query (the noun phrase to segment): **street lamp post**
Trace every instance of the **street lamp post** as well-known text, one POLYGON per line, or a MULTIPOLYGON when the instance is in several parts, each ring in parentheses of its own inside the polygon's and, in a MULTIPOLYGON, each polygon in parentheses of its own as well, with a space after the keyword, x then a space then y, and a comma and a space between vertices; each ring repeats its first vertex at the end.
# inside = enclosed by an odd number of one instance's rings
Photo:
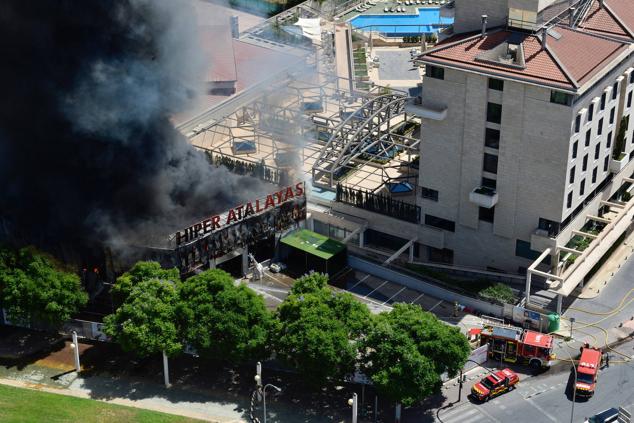
POLYGON ((353 396, 348 401, 348 405, 352 407, 352 423, 357 423, 357 419, 358 403, 357 394, 353 392, 353 396))
POLYGON ((266 404, 266 390, 269 386, 270 387, 274 389, 278 392, 281 392, 281 388, 278 387, 272 384, 268 384, 264 386, 263 391, 263 423, 266 423, 267 419, 266 404))
MULTIPOLYGON (((463 372, 461 368, 460 370, 459 377, 459 394, 457 403, 461 401, 461 395, 463 386, 464 378, 463 372)), ((471 362, 475 364, 480 367, 484 368, 486 370, 490 373, 492 373, 492 370, 473 360, 468 359, 465 363, 467 362, 471 362)))
POLYGON ((79 373, 81 370, 80 364, 79 349, 78 340, 78 336, 76 331, 72 331, 72 342, 70 345, 71 349, 73 349, 74 355, 75 370, 79 373))
POLYGON ((267 384, 262 388, 262 378, 261 374, 262 370, 261 363, 258 361, 256 369, 256 374, 254 378, 259 390, 261 387, 262 391, 263 411, 263 423, 266 423, 267 419, 266 404, 266 389, 270 387, 274 389, 278 392, 281 392, 281 388, 278 387, 272 384, 267 384))
MULTIPOLYGON (((572 404, 571 411, 570 422, 573 423, 574 415, 574 408, 576 400, 576 388, 578 375, 574 361, 570 352, 567 348, 566 350, 572 364, 572 368, 574 372, 574 383, 572 387, 572 404)), ((575 322, 575 318, 571 316, 570 321, 570 337, 572 340, 572 331, 573 323, 575 322)))

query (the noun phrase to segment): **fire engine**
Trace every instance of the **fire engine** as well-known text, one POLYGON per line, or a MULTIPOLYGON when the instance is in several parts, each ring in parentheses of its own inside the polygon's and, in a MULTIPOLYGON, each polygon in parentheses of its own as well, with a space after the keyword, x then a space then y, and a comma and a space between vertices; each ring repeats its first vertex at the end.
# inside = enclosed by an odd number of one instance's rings
POLYGON ((507 324, 498 319, 490 318, 483 318, 483 327, 469 330, 469 337, 479 346, 488 345, 488 354, 490 358, 512 363, 527 364, 536 369, 550 367, 555 359, 553 352, 553 336, 507 324))
POLYGON ((575 384, 576 395, 582 397, 590 397, 594 394, 597 378, 598 371, 601 365, 602 355, 601 351, 595 348, 583 347, 576 372, 577 376, 575 384))

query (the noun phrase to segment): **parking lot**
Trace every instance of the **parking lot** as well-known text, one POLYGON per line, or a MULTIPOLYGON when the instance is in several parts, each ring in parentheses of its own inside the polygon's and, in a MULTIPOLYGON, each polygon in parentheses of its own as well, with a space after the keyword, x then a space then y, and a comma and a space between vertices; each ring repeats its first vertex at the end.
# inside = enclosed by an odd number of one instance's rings
MULTIPOLYGON (((417 304, 426 311, 432 312, 440 318, 451 318, 454 312, 454 305, 450 303, 395 283, 384 280, 363 272, 354 270, 340 278, 334 282, 335 286, 353 293, 364 299, 371 300, 383 306, 389 306, 395 303, 402 303, 417 304)), ((459 312, 458 317, 463 317, 465 313, 459 312)))

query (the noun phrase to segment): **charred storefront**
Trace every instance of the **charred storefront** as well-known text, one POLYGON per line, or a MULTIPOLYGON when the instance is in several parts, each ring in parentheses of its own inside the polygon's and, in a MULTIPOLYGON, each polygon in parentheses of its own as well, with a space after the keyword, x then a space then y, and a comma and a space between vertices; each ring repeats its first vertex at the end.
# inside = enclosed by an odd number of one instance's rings
POLYGON ((170 238, 169 254, 164 254, 161 261, 164 266, 177 266, 184 275, 199 270, 220 266, 233 273, 245 274, 248 267, 248 253, 253 254, 256 260, 260 261, 272 258, 281 235, 291 229, 300 227, 300 223, 306 219, 306 201, 304 183, 283 188, 260 199, 237 206, 223 214, 210 217, 173 234, 170 238))

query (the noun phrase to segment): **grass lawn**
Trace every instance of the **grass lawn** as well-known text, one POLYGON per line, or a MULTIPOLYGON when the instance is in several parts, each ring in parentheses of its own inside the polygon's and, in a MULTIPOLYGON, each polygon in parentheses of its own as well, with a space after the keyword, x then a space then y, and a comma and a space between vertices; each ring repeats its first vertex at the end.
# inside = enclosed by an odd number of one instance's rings
POLYGON ((0 422, 7 423, 37 423, 41 422, 54 423, 72 423, 76 422, 89 423, 131 422, 140 423, 190 423, 201 422, 199 420, 139 409, 104 403, 99 401, 78 398, 62 395, 0 385, 0 422))

